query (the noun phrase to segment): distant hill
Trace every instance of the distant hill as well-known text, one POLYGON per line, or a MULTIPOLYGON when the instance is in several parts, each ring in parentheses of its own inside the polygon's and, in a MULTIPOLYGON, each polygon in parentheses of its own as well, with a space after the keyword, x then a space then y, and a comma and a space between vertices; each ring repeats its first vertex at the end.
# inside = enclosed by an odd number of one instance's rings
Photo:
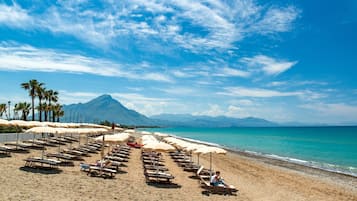
POLYGON ((175 126, 198 127, 265 127, 278 126, 278 124, 263 119, 251 117, 245 118, 234 118, 223 116, 212 117, 210 116, 196 116, 188 114, 162 114, 160 115, 151 116, 150 118, 161 122, 164 126, 165 122, 168 126, 175 126))
POLYGON ((130 125, 154 125, 153 121, 147 117, 133 110, 128 109, 125 107, 118 101, 114 99, 109 95, 102 95, 86 103, 73 104, 69 105, 65 105, 63 108, 65 115, 62 119, 62 121, 67 122, 74 122, 78 121, 89 122, 98 122, 106 120, 117 123, 121 124, 130 125))
POLYGON ((86 103, 81 103, 68 105, 64 105, 63 109, 66 115, 60 120, 63 122, 76 122, 80 121, 85 122, 98 122, 106 120, 108 121, 126 125, 151 126, 160 126, 171 127, 175 126, 180 127, 261 127, 278 126, 277 124, 266 120, 252 117, 244 118, 234 118, 222 116, 215 117, 205 116, 196 116, 188 114, 168 114, 156 115, 149 118, 133 110, 127 108, 118 101, 114 99, 109 95, 102 95, 86 103))

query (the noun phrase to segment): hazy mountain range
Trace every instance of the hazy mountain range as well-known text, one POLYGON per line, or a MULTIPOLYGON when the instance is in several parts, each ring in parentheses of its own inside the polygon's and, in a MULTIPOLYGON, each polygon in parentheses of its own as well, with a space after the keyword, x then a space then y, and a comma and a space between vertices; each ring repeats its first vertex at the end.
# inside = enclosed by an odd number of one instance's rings
POLYGON ((66 105, 63 107, 65 115, 60 121, 67 122, 93 122, 97 123, 106 120, 108 121, 126 125, 153 126, 171 126, 194 127, 254 127, 277 126, 278 124, 262 119, 250 117, 246 118, 234 118, 223 116, 214 117, 208 116, 196 116, 188 114, 164 114, 148 117, 137 112, 129 109, 124 106, 118 101, 114 99, 109 95, 102 95, 86 103, 82 103, 66 105))

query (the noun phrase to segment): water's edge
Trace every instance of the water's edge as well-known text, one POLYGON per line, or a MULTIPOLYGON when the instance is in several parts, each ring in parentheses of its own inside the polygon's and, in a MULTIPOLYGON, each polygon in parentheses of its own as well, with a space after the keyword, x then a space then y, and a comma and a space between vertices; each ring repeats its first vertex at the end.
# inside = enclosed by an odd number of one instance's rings
POLYGON ((246 150, 241 150, 218 144, 199 140, 192 139, 171 134, 165 133, 173 137, 184 140, 200 144, 211 146, 215 146, 223 148, 233 153, 244 156, 252 158, 259 159, 263 160, 263 162, 267 162, 274 165, 279 165, 285 167, 291 168, 291 164, 301 166, 307 168, 311 168, 317 170, 326 171, 326 172, 338 174, 350 177, 357 178, 357 174, 344 168, 337 165, 324 163, 320 163, 312 161, 307 161, 299 159, 280 156, 272 154, 268 154, 262 153, 246 150), (272 163, 271 160, 277 161, 281 163, 272 163))

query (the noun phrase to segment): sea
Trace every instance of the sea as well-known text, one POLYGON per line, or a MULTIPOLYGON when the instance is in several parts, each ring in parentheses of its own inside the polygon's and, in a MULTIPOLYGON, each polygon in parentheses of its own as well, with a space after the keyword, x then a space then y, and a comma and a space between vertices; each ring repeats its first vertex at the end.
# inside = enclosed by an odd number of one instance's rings
POLYGON ((214 144, 228 149, 245 152, 255 155, 282 160, 303 165, 340 173, 351 175, 357 177, 357 126, 338 126, 334 127, 259 127, 249 128, 244 127, 236 128, 166 128, 144 129, 148 131, 164 133, 183 138, 195 140, 204 143, 214 144))

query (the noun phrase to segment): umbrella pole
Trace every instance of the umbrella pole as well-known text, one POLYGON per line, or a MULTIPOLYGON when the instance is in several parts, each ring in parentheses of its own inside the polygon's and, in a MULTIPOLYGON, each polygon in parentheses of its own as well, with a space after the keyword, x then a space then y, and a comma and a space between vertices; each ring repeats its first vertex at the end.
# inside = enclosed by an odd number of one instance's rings
POLYGON ((18 149, 19 137, 19 135, 18 130, 16 125, 16 128, 17 139, 16 146, 16 151, 18 149))
POLYGON ((101 156, 102 161, 104 156, 105 142, 104 144, 105 140, 105 136, 103 133, 102 143, 101 156))
POLYGON ((199 160, 200 154, 196 155, 198 156, 198 162, 197 162, 199 166, 199 160))
POLYGON ((210 176, 212 176, 212 153, 210 153, 210 176))
POLYGON ((70 147, 70 149, 72 149, 72 145, 73 141, 72 142, 73 137, 73 133, 71 133, 70 147))

